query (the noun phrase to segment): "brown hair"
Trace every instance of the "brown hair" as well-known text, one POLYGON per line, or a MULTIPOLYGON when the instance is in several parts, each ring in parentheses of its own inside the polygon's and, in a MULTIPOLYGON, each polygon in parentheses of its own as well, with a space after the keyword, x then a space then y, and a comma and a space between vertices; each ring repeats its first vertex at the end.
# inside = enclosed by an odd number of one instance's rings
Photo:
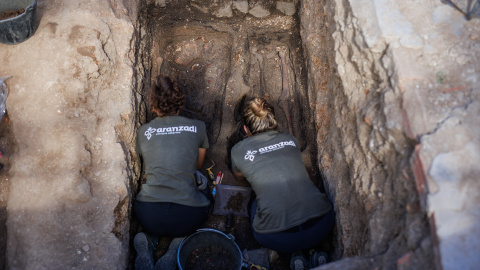
POLYGON ((268 104, 264 98, 257 97, 250 101, 247 105, 243 112, 243 117, 244 123, 249 130, 253 135, 255 134, 277 129, 278 125, 275 118, 274 110, 272 106, 268 104))
POLYGON ((158 75, 156 78, 155 82, 151 87, 147 102, 152 111, 156 112, 160 116, 166 116, 173 115, 177 114, 184 105, 185 100, 183 92, 179 89, 177 83, 166 76, 158 75))

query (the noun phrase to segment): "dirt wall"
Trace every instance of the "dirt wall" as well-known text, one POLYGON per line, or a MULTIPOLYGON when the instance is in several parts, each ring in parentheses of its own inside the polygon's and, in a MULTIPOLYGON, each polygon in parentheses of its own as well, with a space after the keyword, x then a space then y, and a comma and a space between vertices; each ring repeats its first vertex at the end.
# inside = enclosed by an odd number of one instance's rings
POLYGON ((343 269, 347 267, 362 267, 371 262, 385 268, 435 267, 447 269, 462 267, 472 269, 479 263, 474 254, 479 243, 467 239, 478 232, 478 183, 470 177, 477 169, 474 163, 478 163, 478 126, 473 119, 478 109, 478 38, 474 29, 478 29, 479 19, 467 20, 462 11, 433 0, 420 5, 414 1, 351 1, 306 1, 302 2, 302 37, 309 64, 309 87, 316 89, 316 116, 318 136, 320 168, 326 179, 328 188, 338 210, 337 229, 337 256, 356 258, 332 264, 324 269, 343 269), (332 54, 320 50, 327 45, 332 54))
POLYGON ((410 159, 415 142, 407 137, 403 131, 402 122, 402 97, 398 89, 393 84, 396 79, 394 62, 387 43, 372 49, 368 46, 362 33, 362 29, 353 13, 351 3, 344 1, 303 1, 301 10, 302 38, 308 61, 310 93, 315 93, 314 104, 320 170, 324 175, 328 192, 334 202, 337 215, 337 231, 336 254, 337 258, 361 256, 371 258, 379 266, 389 268, 394 266, 401 257, 408 253, 414 253, 425 267, 429 268, 432 254, 426 213, 421 204, 410 164, 410 159))

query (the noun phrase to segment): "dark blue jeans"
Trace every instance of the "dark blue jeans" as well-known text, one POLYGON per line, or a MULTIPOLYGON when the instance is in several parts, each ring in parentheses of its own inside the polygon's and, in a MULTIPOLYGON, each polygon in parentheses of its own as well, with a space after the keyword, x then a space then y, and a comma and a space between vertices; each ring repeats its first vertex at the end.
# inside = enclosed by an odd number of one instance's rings
MULTIPOLYGON (((318 218, 312 219, 302 224, 281 232, 263 234, 255 232, 255 228, 252 228, 254 238, 263 246, 281 253, 291 253, 306 249, 313 248, 322 242, 330 234, 335 222, 335 214, 333 207, 330 211, 318 218)), ((253 219, 255 215, 257 207, 257 202, 255 198, 251 204, 250 213, 250 220, 253 225, 253 219)))

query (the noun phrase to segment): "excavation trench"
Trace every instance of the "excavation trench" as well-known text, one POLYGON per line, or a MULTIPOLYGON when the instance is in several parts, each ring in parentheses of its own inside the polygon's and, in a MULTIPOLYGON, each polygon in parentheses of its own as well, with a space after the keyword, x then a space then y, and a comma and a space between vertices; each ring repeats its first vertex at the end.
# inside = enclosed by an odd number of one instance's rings
MULTIPOLYGON (((298 18, 280 13, 267 20, 241 16, 212 20, 211 16, 194 9, 175 7, 163 8, 153 5, 146 5, 144 15, 140 20, 145 24, 146 34, 141 42, 145 68, 144 83, 142 90, 142 98, 147 94, 151 82, 157 74, 165 74, 175 79, 186 96, 186 105, 179 114, 205 122, 210 145, 202 172, 208 175, 206 169, 215 164, 212 169, 215 177, 219 171, 224 173, 223 184, 238 186, 246 185, 234 179, 229 167, 229 150, 242 136, 239 124, 241 108, 244 100, 256 96, 265 97, 274 107, 281 131, 293 133, 299 141, 305 163, 312 179, 323 189, 317 164, 315 130, 306 82, 307 78, 305 62, 302 49, 298 18)), ((260 247, 252 238, 247 218, 235 217, 229 229, 225 217, 213 215, 207 221, 205 226, 233 233, 241 249, 255 249, 260 247)), ((150 121, 154 116, 148 110, 142 121, 150 121)))
MULTIPOLYGON (((350 6, 343 6, 344 18, 335 17, 335 5, 330 1, 302 1, 292 13, 283 9, 271 9, 270 15, 261 18, 234 8, 228 16, 213 16, 192 3, 170 3, 166 6, 150 3, 142 3, 139 17, 141 37, 137 44, 138 85, 137 92, 139 125, 154 119, 145 104, 145 97, 155 76, 162 73, 176 79, 186 95, 186 106, 179 114, 206 122, 210 146, 203 172, 214 163, 213 174, 221 171, 225 174, 223 183, 231 185, 244 185, 234 179, 229 169, 229 149, 238 139, 239 110, 245 97, 264 96, 274 106, 281 130, 292 133, 300 142, 305 164, 312 180, 333 202, 337 216, 337 223, 330 239, 321 246, 335 261, 345 257, 362 256, 353 263, 360 267, 373 263, 389 267, 396 264, 398 259, 409 252, 419 254, 411 257, 421 264, 431 259, 428 223, 424 211, 424 203, 418 195, 413 173, 409 165, 414 143, 399 130, 387 127, 388 110, 398 112, 402 99, 389 95, 392 87, 388 73, 381 60, 388 57, 368 50, 355 29, 334 35, 336 25, 351 23, 350 6), (339 55, 336 49, 340 38, 344 44, 346 52, 339 55), (343 86, 350 83, 359 89, 360 94, 350 92, 343 86), (349 72, 347 76, 339 76, 338 69, 349 72)), ((226 217, 211 215, 204 226, 234 234, 240 248, 249 250, 261 248, 252 238, 247 218, 236 217, 231 227, 226 226, 226 217)), ((155 256, 160 257, 166 250, 170 239, 163 239, 155 256)), ((289 265, 273 260, 273 268, 287 269, 289 265)), ((141 180, 141 158, 134 165, 141 180)), ((132 234, 138 229, 133 219, 132 234)), ((139 181, 132 189, 138 189, 139 181)))

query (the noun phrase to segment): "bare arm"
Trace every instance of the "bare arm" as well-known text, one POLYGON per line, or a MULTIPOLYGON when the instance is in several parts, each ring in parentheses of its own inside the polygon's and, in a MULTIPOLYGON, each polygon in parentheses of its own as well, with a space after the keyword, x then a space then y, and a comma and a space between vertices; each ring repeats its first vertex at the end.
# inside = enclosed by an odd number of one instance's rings
POLYGON ((202 167, 205 157, 206 153, 206 149, 204 148, 199 148, 199 153, 197 163, 197 169, 200 169, 202 167))
POLYGON ((235 178, 240 181, 246 181, 246 180, 242 173, 240 172, 238 172, 232 171, 234 175, 235 178))

